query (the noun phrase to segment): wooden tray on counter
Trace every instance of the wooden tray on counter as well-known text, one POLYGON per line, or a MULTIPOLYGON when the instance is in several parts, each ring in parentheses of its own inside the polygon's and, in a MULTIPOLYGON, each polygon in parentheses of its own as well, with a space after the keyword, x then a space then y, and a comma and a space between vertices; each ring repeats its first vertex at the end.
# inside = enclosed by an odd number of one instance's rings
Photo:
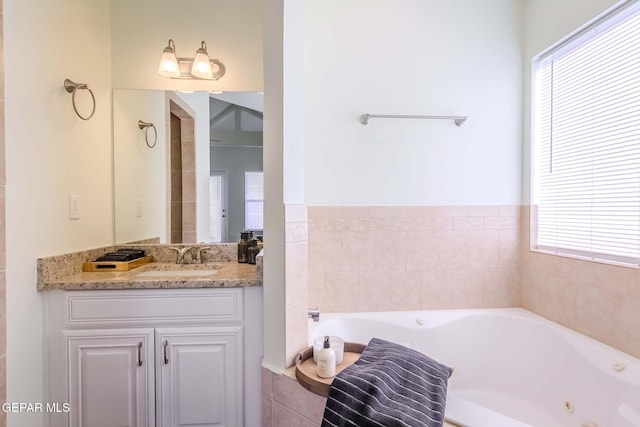
MULTIPOLYGON (((298 381, 304 388, 314 393, 324 397, 328 396, 330 387, 334 378, 321 378, 316 374, 317 366, 313 358, 313 347, 309 346, 299 353, 296 357, 296 369, 295 374, 298 381)), ((362 344, 345 342, 344 347, 343 362, 336 366, 336 375, 341 371, 355 362, 360 356, 366 345, 362 344)))
POLYGON ((87 262, 83 263, 83 272, 103 272, 124 271, 128 271, 130 270, 152 262, 154 256, 149 255, 130 261, 101 261, 87 262))

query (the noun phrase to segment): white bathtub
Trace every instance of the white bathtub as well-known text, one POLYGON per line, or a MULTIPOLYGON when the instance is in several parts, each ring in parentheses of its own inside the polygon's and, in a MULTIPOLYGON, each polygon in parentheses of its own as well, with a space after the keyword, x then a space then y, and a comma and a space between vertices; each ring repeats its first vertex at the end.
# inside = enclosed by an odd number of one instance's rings
POLYGON ((337 335, 350 342, 366 343, 373 337, 390 340, 418 350, 455 369, 449 381, 446 416, 449 421, 469 427, 504 427, 528 426, 541 427, 640 427, 640 360, 547 320, 523 309, 487 309, 481 310, 457 310, 375 313, 321 314, 319 323, 309 322, 309 340, 319 335, 337 335))

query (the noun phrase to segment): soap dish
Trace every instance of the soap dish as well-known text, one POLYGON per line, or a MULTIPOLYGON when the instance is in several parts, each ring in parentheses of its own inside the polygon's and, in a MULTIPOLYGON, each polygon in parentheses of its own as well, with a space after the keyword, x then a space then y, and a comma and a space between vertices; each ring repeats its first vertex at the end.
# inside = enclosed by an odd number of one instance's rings
MULTIPOLYGON (((297 355, 295 360, 296 366, 295 376, 298 381, 304 388, 320 396, 327 397, 333 378, 322 378, 317 375, 317 366, 313 358, 313 346, 309 346, 302 351, 297 355)), ((344 348, 343 361, 336 366, 336 375, 341 371, 355 362, 360 356, 366 345, 357 343, 344 342, 344 348)))

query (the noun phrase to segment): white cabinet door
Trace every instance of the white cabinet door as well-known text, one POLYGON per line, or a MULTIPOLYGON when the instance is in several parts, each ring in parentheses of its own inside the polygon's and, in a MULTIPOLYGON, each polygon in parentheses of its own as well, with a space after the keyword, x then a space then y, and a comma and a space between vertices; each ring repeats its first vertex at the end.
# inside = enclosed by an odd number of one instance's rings
POLYGON ((66 331, 68 351, 69 393, 69 402, 71 406, 70 419, 70 427, 152 427, 154 423, 154 393, 153 382, 154 368, 153 329, 134 329, 66 331))
POLYGON ((156 329, 156 375, 157 413, 158 427, 178 427, 187 426, 210 427, 214 426, 237 427, 243 425, 242 373, 242 327, 204 327, 156 329))

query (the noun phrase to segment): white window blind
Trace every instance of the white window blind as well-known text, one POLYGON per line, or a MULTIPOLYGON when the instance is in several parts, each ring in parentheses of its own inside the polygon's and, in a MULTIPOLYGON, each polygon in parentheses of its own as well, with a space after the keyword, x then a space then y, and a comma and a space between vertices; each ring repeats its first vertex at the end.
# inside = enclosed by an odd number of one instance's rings
POLYGON ((534 126, 534 203, 538 205, 536 245, 539 249, 597 259, 637 264, 640 257, 640 10, 638 1, 613 12, 535 61, 534 126))
POLYGON ((263 172, 245 172, 245 229, 250 230, 263 230, 263 172))

